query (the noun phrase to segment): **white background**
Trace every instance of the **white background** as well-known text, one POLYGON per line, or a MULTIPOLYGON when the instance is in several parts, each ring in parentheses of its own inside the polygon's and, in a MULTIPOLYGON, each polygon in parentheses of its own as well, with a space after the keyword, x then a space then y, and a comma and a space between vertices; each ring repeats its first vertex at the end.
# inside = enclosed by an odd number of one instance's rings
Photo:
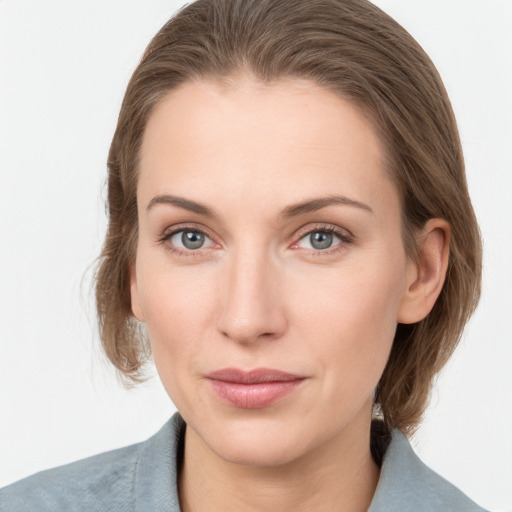
MULTIPOLYGON (((95 329, 94 307, 89 290, 92 264, 100 249, 105 226, 104 202, 107 153, 125 86, 147 42, 182 2, 166 0, 0 0, 0 486, 36 471, 144 439, 156 431, 175 410, 156 378, 133 390, 123 389, 102 357, 95 329)), ((479 503, 495 511, 512 511, 512 336, 509 325, 512 314, 512 100, 512 0, 380 0, 375 2, 402 23, 429 53, 443 76, 458 118, 466 159, 469 185, 485 241, 484 289, 481 304, 468 328, 458 351, 438 381, 426 419, 414 440, 414 446, 425 461, 479 503)))

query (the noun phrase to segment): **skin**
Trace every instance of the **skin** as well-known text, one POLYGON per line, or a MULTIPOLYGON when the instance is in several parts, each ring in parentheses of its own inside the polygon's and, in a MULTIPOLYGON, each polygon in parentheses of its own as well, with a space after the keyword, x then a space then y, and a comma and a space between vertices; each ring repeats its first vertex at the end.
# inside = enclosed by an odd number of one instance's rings
POLYGON ((143 140, 138 188, 139 241, 131 278, 132 309, 136 318, 147 325, 156 366, 164 387, 187 423, 184 464, 178 482, 183 511, 260 510, 362 511, 368 509, 380 474, 369 453, 369 430, 374 391, 388 359, 397 322, 416 322, 428 314, 442 288, 448 257, 449 226, 441 219, 432 219, 418 235, 422 249, 418 262, 407 257, 402 243, 400 203, 397 190, 384 169, 385 149, 368 121, 347 101, 307 80, 287 79, 267 87, 244 75, 226 86, 212 81, 189 82, 168 94, 156 107, 148 122, 143 140), (205 377, 209 372, 229 367, 244 369, 273 368, 305 377, 294 392, 265 408, 244 409, 221 402, 205 377), (284 216, 293 204, 336 195, 364 204, 331 204, 320 209, 284 216), (157 199, 165 194, 202 204, 214 213, 214 217, 157 199), (172 235, 172 230, 205 231, 204 246, 192 250, 182 245, 182 232, 172 235), (325 230, 336 229, 330 248, 313 248, 310 233, 325 234, 325 230))

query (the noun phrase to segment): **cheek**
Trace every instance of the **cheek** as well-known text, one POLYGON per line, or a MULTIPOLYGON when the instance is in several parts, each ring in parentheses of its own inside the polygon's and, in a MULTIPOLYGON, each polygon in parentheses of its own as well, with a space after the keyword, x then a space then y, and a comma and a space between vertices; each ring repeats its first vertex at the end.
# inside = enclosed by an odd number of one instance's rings
POLYGON ((204 359, 204 353, 209 347, 201 342, 207 337, 207 330, 211 327, 214 316, 212 308, 215 303, 215 291, 211 286, 215 281, 202 274, 199 281, 197 269, 190 267, 171 268, 168 262, 147 258, 142 253, 138 258, 140 271, 137 272, 140 302, 148 332, 154 361, 161 379, 169 394, 174 397, 180 381, 177 377, 197 369, 199 356, 204 359))
MULTIPOLYGON (((195 266, 172 266, 165 254, 152 255, 150 251, 140 251, 137 260, 138 264, 137 272, 139 293, 142 310, 148 327, 170 335, 174 332, 191 333, 199 329, 211 306, 214 292, 210 283, 214 282, 213 275, 208 278, 204 271, 199 272, 195 266)), ((211 275, 213 269, 209 269, 211 275)))
POLYGON ((324 280, 317 278, 313 286, 297 286, 296 324, 300 327, 296 331, 302 333, 301 337, 315 353, 326 377, 326 385, 339 391, 357 388, 372 388, 378 382, 386 364, 393 341, 397 323, 397 313, 401 300, 402 286, 402 277, 399 271, 368 264, 341 270, 334 275, 326 275, 324 280))
MULTIPOLYGON (((329 272, 312 274, 311 280, 298 279, 293 287, 295 291, 297 318, 316 318, 315 325, 324 325, 331 330, 338 330, 340 335, 354 336, 358 334, 373 332, 377 334, 384 328, 388 332, 391 325, 392 331, 396 325, 398 309, 401 302, 404 278, 399 268, 363 264, 356 266, 351 265, 329 272)), ((360 337, 359 342, 365 342, 360 337)))

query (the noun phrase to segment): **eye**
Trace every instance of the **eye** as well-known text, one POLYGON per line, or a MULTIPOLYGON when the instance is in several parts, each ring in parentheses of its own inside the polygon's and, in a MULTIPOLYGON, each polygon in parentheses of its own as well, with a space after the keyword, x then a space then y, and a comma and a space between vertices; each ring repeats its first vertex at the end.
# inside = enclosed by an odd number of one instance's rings
POLYGON ((324 231, 314 231, 302 237, 298 243, 299 246, 304 248, 318 250, 325 250, 330 248, 334 245, 336 245, 341 242, 341 239, 332 232, 324 231))
POLYGON ((303 230, 299 234, 299 240, 291 247, 314 251, 318 253, 331 253, 342 249, 354 241, 352 235, 338 227, 326 225, 320 226, 312 226, 303 230))
POLYGON ((204 233, 198 230, 192 229, 182 229, 168 234, 165 238, 172 247, 178 250, 189 251, 194 251, 208 247, 213 245, 213 241, 204 233))

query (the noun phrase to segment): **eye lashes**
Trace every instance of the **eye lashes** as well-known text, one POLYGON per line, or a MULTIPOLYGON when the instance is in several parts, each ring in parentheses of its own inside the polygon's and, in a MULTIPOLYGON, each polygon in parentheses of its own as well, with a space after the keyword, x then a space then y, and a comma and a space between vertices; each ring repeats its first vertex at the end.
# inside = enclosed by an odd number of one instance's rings
MULTIPOLYGON (((331 247, 324 249, 302 249, 316 256, 329 255, 341 251, 348 244, 353 243, 355 237, 347 230, 334 225, 324 224, 317 224, 312 226, 310 225, 299 230, 294 237, 294 241, 291 247, 298 250, 297 243, 312 233, 327 233, 335 235, 339 238, 341 242, 331 247)), ((215 240, 206 230, 194 225, 178 225, 167 229, 158 237, 157 242, 165 247, 165 249, 178 256, 189 257, 205 256, 205 251, 211 250, 211 247, 192 249, 181 248, 169 243, 173 236, 181 232, 189 232, 201 234, 211 240, 215 240)))
POLYGON ((165 232, 164 233, 161 237, 159 237, 158 241, 163 243, 164 242, 170 239, 176 234, 182 232, 189 232, 198 233, 203 235, 206 237, 210 238, 208 234, 204 231, 198 228, 183 227, 179 227, 165 232))
POLYGON ((315 232, 332 233, 336 235, 344 242, 349 243, 353 242, 354 237, 351 233, 344 229, 331 225, 324 225, 320 224, 313 227, 308 227, 298 233, 298 238, 301 239, 310 234, 315 232))

